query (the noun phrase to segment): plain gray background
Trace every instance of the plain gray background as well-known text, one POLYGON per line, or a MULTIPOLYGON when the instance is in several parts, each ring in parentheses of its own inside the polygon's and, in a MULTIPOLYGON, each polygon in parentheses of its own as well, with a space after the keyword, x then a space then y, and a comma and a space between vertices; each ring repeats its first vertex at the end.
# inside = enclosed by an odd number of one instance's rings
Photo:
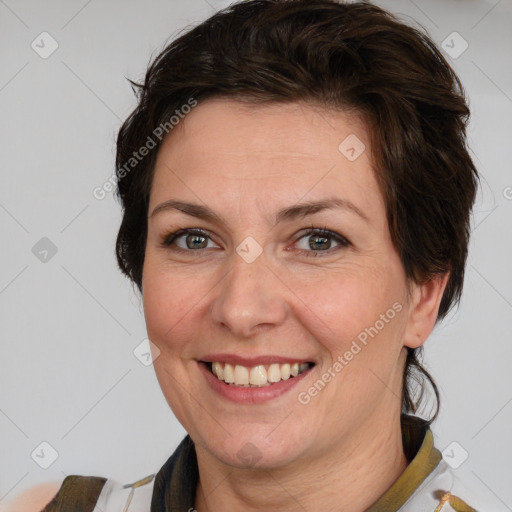
MULTIPOLYGON (((144 366, 133 352, 146 336, 140 299, 115 265, 114 246, 121 210, 112 194, 99 201, 91 193, 112 175, 114 168, 114 141, 119 126, 136 104, 127 77, 140 81, 150 59, 183 27, 199 22, 230 2, 209 0, 169 1, 0 0, 0 97, 1 119, 0 150, 1 165, 0 216, 2 239, 0 254, 1 373, 0 404, 0 504, 35 483, 63 478, 69 474, 96 475, 131 482, 159 469, 185 434, 165 402, 151 366, 144 366), (46 469, 39 467, 50 462, 54 449, 59 457, 46 469), (56 43, 58 47, 50 56, 46 55, 56 43)), ((496 510, 512 510, 512 371, 512 170, 512 65, 512 5, 510 0, 390 0, 374 2, 402 15, 409 23, 420 22, 443 49, 466 87, 472 111, 469 141, 483 181, 475 209, 464 296, 460 308, 438 326, 426 344, 426 361, 442 391, 442 411, 433 428, 438 447, 460 460, 469 455, 456 471, 470 487, 479 488, 496 510)))

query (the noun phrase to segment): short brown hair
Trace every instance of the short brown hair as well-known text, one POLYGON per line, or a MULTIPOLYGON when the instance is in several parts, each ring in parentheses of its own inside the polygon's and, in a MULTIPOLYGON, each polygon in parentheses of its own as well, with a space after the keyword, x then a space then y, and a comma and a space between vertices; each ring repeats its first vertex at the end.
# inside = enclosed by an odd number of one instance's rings
MULTIPOLYGON (((478 174, 467 149, 466 133, 469 111, 460 81, 432 40, 422 30, 406 25, 388 12, 367 2, 344 3, 328 0, 248 0, 233 4, 183 34, 166 47, 148 68, 143 84, 135 84, 139 102, 118 133, 116 162, 119 194, 124 211, 116 245, 119 268, 141 289, 146 239, 149 196, 158 146, 127 173, 126 163, 154 132, 192 97, 199 103, 217 96, 253 102, 308 102, 336 109, 354 110, 363 116, 370 135, 374 170, 385 201, 391 238, 400 256, 408 279, 419 284, 448 271, 450 275, 439 309, 438 320, 444 317, 461 296, 470 230, 470 214, 477 188, 478 174)), ((420 362, 421 349, 409 349, 404 371, 403 412, 416 411, 419 398, 413 381, 418 380, 423 395, 422 373, 433 385, 439 409, 439 395, 435 384, 420 362)))

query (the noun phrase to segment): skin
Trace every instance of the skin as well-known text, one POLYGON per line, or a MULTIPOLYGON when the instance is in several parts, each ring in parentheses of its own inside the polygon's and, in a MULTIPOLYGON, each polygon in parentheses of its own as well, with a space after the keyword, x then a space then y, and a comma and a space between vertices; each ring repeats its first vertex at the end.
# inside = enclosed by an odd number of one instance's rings
POLYGON ((391 243, 384 202, 372 170, 370 141, 364 123, 356 116, 299 103, 252 106, 226 99, 214 99, 198 105, 170 133, 159 150, 150 197, 147 241, 143 275, 143 299, 148 335, 160 352, 153 364, 166 401, 196 444, 200 477, 195 506, 198 512, 218 512, 228 510, 263 511, 273 508, 282 511, 310 510, 361 512, 377 500, 407 467, 400 432, 401 389, 406 347, 419 347, 432 331, 448 274, 421 285, 408 282, 399 255, 391 243), (288 393, 262 404, 238 404, 221 397, 209 387, 197 363, 205 354, 221 352, 250 357, 272 354, 316 362, 314 369, 288 393), (403 308, 306 406, 297 401, 299 392, 308 390, 348 350, 358 334, 374 324, 396 302, 403 308), (331 209, 277 224, 272 219, 279 208, 332 196, 353 202, 366 219, 347 209, 331 209), (204 220, 170 209, 151 216, 155 207, 172 198, 206 205, 224 218, 226 223, 204 220), (208 232, 207 248, 187 249, 186 234, 166 248, 161 243, 167 235, 181 228, 199 228, 208 232), (308 246, 320 236, 303 234, 310 227, 331 229, 351 242, 346 248, 330 237, 325 249, 308 246), (355 134, 367 148, 355 161, 350 161, 337 148, 349 134, 355 134), (235 250, 250 235, 264 251, 249 264, 235 250), (258 455, 248 464, 236 454, 249 442, 258 455))

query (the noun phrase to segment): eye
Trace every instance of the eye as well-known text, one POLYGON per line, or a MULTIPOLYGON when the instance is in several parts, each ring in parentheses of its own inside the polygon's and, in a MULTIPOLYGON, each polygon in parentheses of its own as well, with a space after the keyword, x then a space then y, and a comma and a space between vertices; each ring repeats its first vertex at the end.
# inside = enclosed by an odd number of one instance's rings
POLYGON ((311 257, 315 257, 319 255, 319 253, 326 252, 330 254, 333 252, 331 245, 333 239, 339 246, 339 248, 344 248, 350 246, 351 244, 346 238, 339 234, 328 230, 324 228, 317 228, 311 227, 303 234, 298 238, 298 242, 303 239, 307 240, 305 245, 306 249, 299 247, 299 251, 311 257))
MULTIPOLYGON (((312 257, 317 257, 319 253, 326 252, 330 254, 337 249, 332 250, 332 240, 339 245, 338 249, 350 246, 351 244, 345 237, 339 234, 323 228, 317 228, 311 227, 297 239, 296 244, 300 241, 304 239, 309 241, 298 251, 312 257)), ((207 232, 197 228, 187 228, 176 231, 165 236, 161 242, 162 247, 167 248, 180 252, 197 252, 203 249, 208 249, 208 242, 213 242, 207 232)))
POLYGON ((181 229, 164 237, 161 245, 167 248, 174 244, 178 247, 173 250, 187 252, 191 250, 207 249, 208 240, 212 241, 209 236, 205 231, 195 228, 197 229, 181 229), (176 242, 183 239, 182 246, 176 242))

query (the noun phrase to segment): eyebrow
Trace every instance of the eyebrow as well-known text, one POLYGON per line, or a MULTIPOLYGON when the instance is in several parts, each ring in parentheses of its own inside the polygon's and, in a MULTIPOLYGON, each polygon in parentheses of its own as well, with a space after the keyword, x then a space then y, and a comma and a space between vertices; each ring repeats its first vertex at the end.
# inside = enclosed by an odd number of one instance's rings
MULTIPOLYGON (((342 209, 357 215, 369 223, 369 219, 358 207, 348 200, 339 198, 328 198, 323 200, 306 202, 280 209, 275 216, 275 224, 285 221, 290 221, 299 218, 305 217, 327 209, 342 209)), ((226 224, 224 219, 208 207, 203 205, 177 200, 171 199, 156 206, 149 217, 151 218, 160 213, 171 210, 179 211, 188 215, 216 223, 222 224, 226 224)))

